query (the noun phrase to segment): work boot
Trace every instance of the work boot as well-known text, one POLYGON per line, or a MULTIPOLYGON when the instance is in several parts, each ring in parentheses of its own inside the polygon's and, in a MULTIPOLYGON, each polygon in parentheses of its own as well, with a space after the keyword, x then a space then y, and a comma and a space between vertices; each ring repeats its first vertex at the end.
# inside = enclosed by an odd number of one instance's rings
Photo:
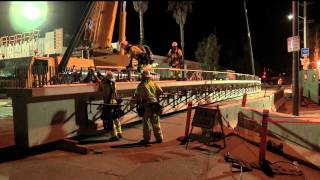
POLYGON ((138 143, 143 144, 149 144, 149 141, 144 140, 140 140, 140 142, 138 143))
POLYGON ((156 139, 156 143, 160 143, 158 144, 163 143, 163 140, 162 139, 158 139, 157 141, 156 139))
POLYGON ((119 139, 119 137, 118 136, 114 136, 110 138, 110 141, 118 141, 119 139))
POLYGON ((122 135, 122 134, 123 133, 118 133, 117 135, 120 140, 123 136, 122 135))

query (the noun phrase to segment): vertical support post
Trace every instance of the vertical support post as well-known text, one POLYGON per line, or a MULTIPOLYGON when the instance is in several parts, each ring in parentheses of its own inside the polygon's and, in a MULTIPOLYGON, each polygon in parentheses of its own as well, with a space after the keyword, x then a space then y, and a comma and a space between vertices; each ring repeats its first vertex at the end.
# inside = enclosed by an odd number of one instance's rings
POLYGON ((185 132, 184 136, 178 138, 179 141, 180 139, 181 143, 182 144, 186 144, 189 138, 189 132, 191 119, 192 105, 192 101, 191 99, 188 103, 187 112, 187 117, 186 121, 185 132))
POLYGON ((304 48, 307 48, 307 5, 306 1, 303 1, 303 15, 304 15, 303 19, 304 29, 303 31, 304 35, 303 33, 304 41, 304 48))
POLYGON ((259 158, 259 163, 260 165, 264 163, 266 158, 265 159, 266 153, 266 144, 268 127, 268 121, 267 119, 269 115, 269 110, 265 109, 264 108, 262 116, 262 120, 260 132, 260 141, 259 158))
POLYGON ((242 102, 242 107, 245 107, 246 105, 247 98, 247 94, 246 91, 243 95, 242 102))
MULTIPOLYGON (((292 109, 293 115, 299 116, 299 82, 298 73, 299 68, 298 57, 298 53, 294 51, 292 53, 293 62, 292 65, 292 78, 293 92, 293 104, 292 109)), ((292 12, 293 16, 292 23, 292 36, 296 36, 297 35, 296 28, 297 30, 296 23, 298 18, 297 13, 297 1, 292 1, 292 12)))
POLYGON ((174 91, 173 96, 173 108, 177 107, 176 106, 176 93, 174 91))
POLYGON ((13 112, 14 136, 15 144, 18 148, 22 150, 27 150, 25 149, 29 148, 29 136, 28 125, 27 106, 27 100, 25 100, 29 97, 23 96, 14 96, 16 97, 12 97, 13 112))
POLYGON ((187 110, 188 108, 187 113, 186 125, 185 130, 185 138, 188 137, 190 126, 191 117, 192 107, 192 101, 189 101, 188 104, 187 110))

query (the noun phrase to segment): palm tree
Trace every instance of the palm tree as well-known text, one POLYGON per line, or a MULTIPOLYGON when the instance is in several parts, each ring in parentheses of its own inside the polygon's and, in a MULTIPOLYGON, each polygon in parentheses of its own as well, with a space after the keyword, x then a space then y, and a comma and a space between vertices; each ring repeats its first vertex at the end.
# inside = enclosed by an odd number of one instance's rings
POLYGON ((140 44, 143 44, 144 40, 144 33, 143 18, 143 14, 147 11, 148 7, 148 1, 133 1, 133 4, 135 11, 139 13, 140 25, 140 44))
POLYGON ((168 10, 173 12, 173 17, 176 21, 176 22, 180 27, 180 35, 182 52, 184 53, 184 25, 186 21, 187 13, 192 11, 192 1, 168 1, 168 10))

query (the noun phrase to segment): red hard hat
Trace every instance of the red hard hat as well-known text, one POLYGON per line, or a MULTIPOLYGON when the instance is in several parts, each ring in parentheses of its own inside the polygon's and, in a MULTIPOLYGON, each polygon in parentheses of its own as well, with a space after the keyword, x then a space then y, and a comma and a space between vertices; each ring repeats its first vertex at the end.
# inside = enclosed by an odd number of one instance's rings
POLYGON ((178 43, 176 42, 172 42, 172 47, 178 46, 178 43))
POLYGON ((124 46, 128 45, 128 41, 124 40, 122 41, 121 41, 120 45, 126 45, 124 46))

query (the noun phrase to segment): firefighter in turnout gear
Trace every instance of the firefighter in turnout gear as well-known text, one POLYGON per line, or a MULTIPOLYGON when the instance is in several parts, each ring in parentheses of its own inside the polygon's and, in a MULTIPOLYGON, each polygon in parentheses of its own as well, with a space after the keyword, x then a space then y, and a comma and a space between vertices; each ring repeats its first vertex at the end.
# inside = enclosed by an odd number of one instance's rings
MULTIPOLYGON (((170 49, 167 55, 168 59, 169 65, 171 68, 177 68, 181 69, 183 64, 183 56, 182 52, 178 47, 178 46, 177 42, 173 42, 172 45, 172 49, 170 49)), ((178 79, 180 78, 180 71, 170 71, 171 75, 171 77, 178 79)))
POLYGON ((153 108, 153 104, 158 103, 159 96, 161 95, 163 91, 162 90, 158 84, 150 79, 150 72, 145 70, 142 74, 142 79, 136 90, 134 97, 136 100, 138 104, 142 103, 144 108, 143 121, 143 140, 140 141, 140 143, 149 143, 149 142, 151 138, 151 131, 153 128, 153 132, 156 139, 156 143, 162 143, 163 139, 163 136, 162 131, 160 125, 160 117, 158 112, 153 108))
POLYGON ((120 44, 121 48, 123 48, 130 59, 130 62, 128 66, 127 65, 127 69, 136 69, 140 74, 143 69, 144 66, 148 65, 153 63, 152 56, 153 55, 149 47, 144 45, 132 45, 130 44, 126 41, 122 41, 120 44))
POLYGON ((122 136, 121 124, 118 118, 120 118, 115 116, 117 108, 116 106, 111 106, 118 104, 117 99, 117 91, 115 83, 115 79, 113 73, 109 70, 104 78, 103 76, 99 78, 92 72, 93 75, 96 80, 99 84, 99 88, 103 93, 104 106, 103 106, 101 118, 103 121, 103 125, 105 130, 111 130, 111 140, 116 141, 114 140, 118 140, 123 137, 122 136))

